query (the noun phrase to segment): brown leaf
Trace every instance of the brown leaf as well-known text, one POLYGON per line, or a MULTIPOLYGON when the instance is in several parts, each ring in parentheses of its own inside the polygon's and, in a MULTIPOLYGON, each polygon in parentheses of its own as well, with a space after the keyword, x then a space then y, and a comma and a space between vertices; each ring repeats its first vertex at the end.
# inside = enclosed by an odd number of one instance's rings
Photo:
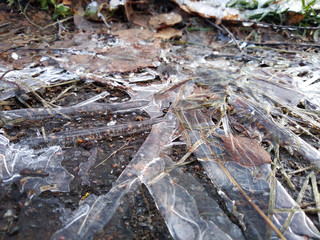
MULTIPOLYGON (((57 57, 52 56, 57 62, 67 70, 71 72, 78 72, 100 74, 98 75, 115 72, 126 72, 135 71, 138 69, 148 67, 153 67, 158 64, 160 49, 160 41, 152 39, 153 33, 147 30, 134 29, 124 30, 113 33, 121 40, 121 44, 120 44, 106 48, 100 48, 96 41, 90 41, 90 36, 82 33, 75 35, 71 41, 60 41, 60 48, 63 46, 68 48, 79 49, 80 53, 75 55, 67 54, 57 57), (97 54, 88 54, 87 51, 92 52, 93 50, 97 54)), ((56 43, 54 47, 58 46, 56 43)))
POLYGON ((286 23, 288 25, 294 25, 298 24, 304 19, 304 15, 303 14, 289 11, 287 14, 287 18, 286 23))
POLYGON ((150 41, 154 37, 154 33, 148 30, 144 29, 127 29, 123 30, 120 30, 113 33, 113 35, 117 36, 120 39, 133 44, 136 43, 140 41, 150 41))
POLYGON ((180 38, 182 37, 182 31, 178 29, 171 28, 168 28, 161 30, 157 33, 155 35, 156 38, 158 38, 166 40, 180 38))
POLYGON ((162 14, 151 17, 149 21, 149 24, 152 28, 157 29, 162 29, 168 26, 172 26, 182 21, 182 17, 179 14, 171 12, 171 13, 166 14, 162 14))
POLYGON ((243 166, 259 166, 264 164, 271 163, 271 158, 269 153, 260 145, 258 141, 250 138, 239 136, 234 136, 230 134, 228 137, 223 135, 219 136, 223 141, 223 145, 230 158, 230 161, 233 161, 243 166))

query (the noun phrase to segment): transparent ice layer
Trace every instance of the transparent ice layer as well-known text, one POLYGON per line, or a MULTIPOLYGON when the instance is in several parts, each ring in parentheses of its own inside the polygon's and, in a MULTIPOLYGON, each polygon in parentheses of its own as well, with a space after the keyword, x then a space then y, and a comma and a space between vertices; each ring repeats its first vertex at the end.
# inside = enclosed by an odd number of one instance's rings
POLYGON ((90 199, 82 204, 72 217, 65 222, 65 227, 54 234, 51 239, 61 239, 61 237, 86 239, 90 238, 109 221, 116 210, 121 204, 127 193, 137 191, 139 184, 145 184, 153 197, 165 221, 172 236, 176 239, 184 239, 188 238, 197 239, 243 239, 241 231, 236 225, 232 223, 219 207, 203 190, 202 186, 191 176, 186 176, 179 168, 167 174, 163 174, 166 170, 174 166, 170 157, 166 155, 168 147, 173 140, 177 125, 174 116, 169 113, 166 117, 166 121, 154 125, 150 134, 133 159, 118 179, 110 191, 106 194, 98 197, 93 201, 90 199))
POLYGON ((61 162, 63 159, 63 154, 61 148, 58 146, 54 146, 38 150, 34 150, 25 145, 15 144, 10 143, 8 139, 2 134, 0 136, 0 155, 1 159, 0 164, 0 179, 3 185, 7 185, 19 179, 22 186, 22 191, 30 192, 30 195, 37 195, 44 191, 63 192, 70 192, 69 185, 74 176, 67 172, 65 168, 62 167, 61 162))

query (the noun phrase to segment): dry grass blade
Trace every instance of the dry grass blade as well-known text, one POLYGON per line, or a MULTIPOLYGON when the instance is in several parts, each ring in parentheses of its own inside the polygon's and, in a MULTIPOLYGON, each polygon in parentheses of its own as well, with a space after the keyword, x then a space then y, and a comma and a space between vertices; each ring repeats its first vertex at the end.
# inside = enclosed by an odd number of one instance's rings
POLYGON ((156 176, 148 182, 148 185, 152 184, 159 180, 168 174, 177 167, 185 165, 191 162, 185 162, 188 158, 200 145, 204 143, 205 142, 201 139, 199 139, 188 151, 178 162, 171 167, 162 172, 156 176))
POLYGON ((75 87, 75 85, 72 85, 70 86, 62 91, 62 92, 48 103, 53 104, 58 100, 63 97, 63 95, 69 91, 71 89, 75 87))
POLYGON ((128 144, 130 143, 131 139, 132 138, 127 139, 126 141, 121 147, 114 151, 106 158, 94 167, 95 168, 96 168, 104 163, 109 159, 116 154, 121 150, 125 149, 128 144))
MULTIPOLYGON (((270 194, 268 210, 269 210, 268 214, 268 218, 271 220, 273 217, 275 207, 276 203, 276 177, 275 179, 276 168, 274 168, 271 173, 270 178, 270 194)), ((270 226, 267 230, 266 235, 266 239, 271 239, 271 230, 270 226)))
POLYGON ((286 239, 283 235, 272 222, 265 214, 253 201, 245 192, 242 188, 231 175, 228 170, 227 170, 219 159, 211 148, 210 146, 211 145, 206 142, 206 144, 211 153, 214 157, 218 164, 226 175, 227 175, 231 182, 236 186, 243 196, 252 206, 260 215, 266 222, 271 228, 278 236, 281 239, 286 239))
MULTIPOLYGON (((302 200, 306 190, 309 183, 309 180, 312 173, 310 173, 306 178, 306 179, 303 184, 301 191, 300 191, 296 201, 299 206, 302 200)), ((287 218, 280 231, 283 232, 285 232, 288 228, 294 216, 295 211, 291 211, 289 210, 290 213, 287 218)))
POLYGON ((276 145, 274 152, 275 152, 275 157, 276 155, 274 162, 274 163, 278 169, 279 166, 281 172, 283 175, 289 187, 293 190, 295 190, 296 189, 294 185, 291 181, 290 178, 284 168, 283 165, 280 160, 279 145, 276 145))
MULTIPOLYGON (((320 206, 320 197, 318 189, 318 186, 315 174, 313 171, 310 175, 312 187, 314 195, 316 206, 319 210, 320 206)), ((320 221, 320 211, 317 212, 319 223, 320 221)))

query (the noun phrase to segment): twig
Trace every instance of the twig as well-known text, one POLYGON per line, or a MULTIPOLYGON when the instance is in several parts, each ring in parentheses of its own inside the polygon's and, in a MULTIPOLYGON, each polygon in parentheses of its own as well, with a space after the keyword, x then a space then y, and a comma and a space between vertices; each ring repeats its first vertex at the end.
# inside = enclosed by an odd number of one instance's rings
POLYGON ((289 213, 294 213, 298 211, 302 211, 306 213, 316 213, 320 212, 320 208, 303 209, 297 207, 290 209, 285 208, 285 209, 280 208, 276 209, 273 210, 273 213, 286 213, 291 212, 289 213))
POLYGON ((113 152, 105 159, 93 168, 96 168, 101 165, 109 159, 114 155, 118 153, 119 151, 125 149, 125 145, 126 146, 130 143, 131 139, 132 138, 128 138, 125 143, 124 145, 123 145, 119 148, 113 152))
POLYGON ((207 22, 222 32, 226 33, 225 32, 225 30, 218 25, 213 22, 210 20, 206 19, 207 22))
POLYGON ((64 22, 66 22, 74 18, 72 17, 74 16, 69 16, 71 17, 68 17, 64 19, 57 21, 44 27, 41 27, 42 30, 46 29, 50 27, 60 23, 60 24, 64 22))
MULTIPOLYGON (((317 181, 315 175, 314 171, 313 173, 312 171, 310 175, 312 188, 313 189, 314 197, 316 204, 316 206, 319 210, 320 206, 320 198, 318 188, 317 181)), ((318 219, 320 222, 320 213, 318 210, 317 215, 318 215, 318 219)))
MULTIPOLYGON (((260 58, 251 56, 245 53, 234 36, 223 24, 221 24, 222 28, 211 21, 209 20, 206 21, 208 22, 212 25, 218 29, 222 32, 227 33, 232 40, 235 44, 238 49, 240 50, 241 54, 249 59, 261 61, 261 59, 260 58)), ((242 42, 244 42, 243 40, 242 42)))
MULTIPOLYGON (((28 16, 27 17, 26 11, 29 6, 30 2, 30 0, 26 5, 24 9, 22 11, 21 9, 21 12, 30 24, 31 24, 42 30, 44 30, 48 28, 57 24, 61 24, 62 23, 70 20, 73 19, 73 16, 71 16, 61 20, 57 20, 57 21, 44 27, 43 27, 39 25, 38 25, 32 21, 31 20, 28 16)), ((20 3, 20 1, 18 1, 20 8, 22 9, 22 7, 20 3)))
POLYGON ((229 36, 233 41, 242 54, 245 54, 240 46, 238 42, 232 33, 222 24, 221 25, 226 32, 227 32, 229 36))
POLYGON ((320 27, 310 27, 296 26, 282 25, 278 25, 267 23, 263 23, 254 21, 230 20, 232 21, 225 20, 221 20, 224 22, 228 22, 239 23, 243 25, 241 26, 250 25, 250 27, 263 28, 283 29, 295 31, 296 30, 319 30, 320 28, 320 27))
POLYGON ((293 175, 297 173, 303 172, 304 171, 309 170, 313 168, 314 167, 311 166, 303 168, 293 171, 289 172, 288 175, 293 175))
POLYGON ((30 20, 26 13, 27 8, 28 8, 31 1, 29 0, 24 9, 22 11, 22 7, 19 0, 18 3, 21 10, 21 12, 30 24, 31 24, 39 28, 43 28, 42 27, 36 24, 30 20))
MULTIPOLYGON (((275 166, 274 168, 271 172, 270 179, 270 194, 268 210, 269 210, 268 214, 268 218, 271 220, 272 220, 274 212, 276 199, 276 180, 275 176, 276 168, 275 166)), ((271 239, 271 229, 272 228, 268 227, 266 233, 266 239, 271 239)))
POLYGON ((47 139, 46 132, 44 126, 42 126, 41 129, 43 138, 45 142, 48 142, 48 137, 47 139))
POLYGON ((22 85, 24 85, 28 90, 32 92, 37 99, 42 103, 44 107, 48 108, 57 107, 56 105, 52 104, 49 103, 45 100, 31 87, 26 84, 22 83, 22 85))
POLYGON ((22 90, 21 86, 19 84, 15 82, 4 79, 4 76, 8 73, 14 70, 8 70, 2 74, 0 78, 0 81, 15 85, 19 90, 20 91, 22 90))
POLYGON ((206 21, 208 22, 213 26, 215 27, 222 32, 227 33, 232 40, 235 44, 242 54, 245 54, 242 49, 238 43, 238 42, 232 33, 222 24, 221 23, 222 28, 216 24, 209 20, 206 21))
POLYGON ((275 156, 275 161, 274 161, 277 167, 278 165, 280 169, 280 170, 284 177, 288 185, 292 190, 296 190, 295 186, 294 185, 291 181, 289 176, 287 174, 280 160, 279 147, 278 143, 274 150, 275 154, 276 158, 275 156))
POLYGON ((260 42, 248 41, 245 43, 250 44, 251 44, 263 46, 287 46, 304 47, 309 47, 320 48, 320 45, 318 44, 302 43, 298 43, 282 42, 260 42))
MULTIPOLYGON (((205 142, 201 139, 199 139, 188 151, 179 161, 169 168, 164 171, 160 173, 152 179, 148 181, 148 185, 150 185, 161 179, 165 176, 167 175, 177 167, 185 165, 185 161, 198 147, 204 143, 205 142)), ((190 163, 189 161, 188 163, 190 163)))
POLYGON ((76 85, 72 85, 62 91, 61 93, 48 103, 52 104, 56 101, 62 97, 63 97, 63 95, 76 85))
POLYGON ((25 101, 19 94, 16 94, 15 96, 18 101, 28 108, 32 108, 32 106, 25 101))
POLYGON ((12 22, 8 22, 6 23, 0 24, 0 28, 4 27, 8 25, 12 24, 12 22))

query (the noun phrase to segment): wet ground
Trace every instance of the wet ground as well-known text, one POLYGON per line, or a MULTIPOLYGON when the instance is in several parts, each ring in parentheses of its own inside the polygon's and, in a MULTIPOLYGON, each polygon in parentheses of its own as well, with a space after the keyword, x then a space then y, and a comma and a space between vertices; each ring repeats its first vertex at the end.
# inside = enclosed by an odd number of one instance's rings
MULTIPOLYGON (((45 178, 47 173, 26 168, 11 184, 2 183, 0 194, 0 239, 48 239, 68 221, 68 216, 79 207, 79 202, 93 195, 98 196, 108 193, 112 188, 120 175, 133 158, 148 136, 154 123, 147 123, 142 126, 135 125, 153 119, 139 106, 129 111, 91 108, 64 114, 45 113, 47 117, 32 117, 11 122, 2 121, 1 126, 6 137, 14 144, 22 141, 35 150, 60 144, 63 157, 61 165, 70 174, 74 176, 70 183, 68 191, 53 191, 41 189, 41 194, 35 189, 24 190, 24 185, 30 177, 45 178), (95 132, 90 130, 115 125, 122 125, 119 129, 95 132), (67 132, 83 131, 82 134, 63 135, 67 132), (48 136, 48 139, 40 138, 40 134, 48 136)), ((34 68, 41 66, 50 66, 59 63, 50 60, 40 61, 42 53, 47 46, 51 46, 50 56, 59 58, 59 47, 70 40, 75 46, 83 47, 79 32, 89 35, 84 23, 71 21, 41 30, 28 22, 24 16, 10 10, 5 3, 0 3, 0 16, 6 15, 13 21, 3 30, 0 37, 7 40, 1 43, 0 60, 13 70, 21 69, 29 63, 34 62, 34 68), (16 52, 21 56, 18 62, 12 58, 12 52, 16 52)), ((65 107, 75 105, 104 92, 109 93, 96 102, 117 108, 114 104, 128 103, 132 97, 127 90, 128 85, 122 83, 117 86, 116 81, 106 82, 97 77, 87 81, 84 76, 88 72, 82 72, 79 77, 62 81, 27 92, 22 90, 25 86, 17 86, 12 97, 3 99, 0 103, 0 111, 33 108, 44 108, 44 103, 50 103, 51 107, 58 106, 65 107)), ((95 234, 94 239, 172 239, 166 224, 151 195, 145 185, 141 185, 137 191, 126 194, 113 216, 106 226, 95 234)), ((188 39, 195 45, 210 45, 212 49, 221 49, 221 44, 225 44, 224 48, 231 56, 225 56, 227 60, 248 62, 247 56, 239 54, 237 48, 228 44, 227 37, 215 29, 199 34, 185 31, 180 41, 165 40, 154 42, 153 46, 172 44, 180 47, 170 49, 176 58, 166 65, 163 57, 160 64, 153 66, 155 59, 153 55, 155 50, 151 47, 143 53, 148 56, 142 61, 127 65, 119 60, 115 65, 108 65, 108 71, 119 70, 117 64, 124 64, 120 77, 132 72, 143 73, 142 69, 148 67, 157 71, 159 75, 154 79, 141 82, 136 86, 148 86, 154 84, 163 84, 166 79, 180 70, 173 65, 198 56, 183 56, 183 52, 191 45, 183 47, 188 39)), ((188 176, 192 176, 201 183, 208 196, 216 201, 230 221, 236 224, 247 239, 255 239, 254 230, 245 228, 236 216, 231 212, 223 198, 207 176, 203 167, 193 154, 187 159, 190 163, 180 168, 188 176)), ((183 16, 183 21, 175 28, 184 30, 188 24, 200 28, 213 26, 202 18, 183 13, 176 5, 164 1, 163 5, 153 5, 148 11, 161 13, 175 10, 183 16)), ((275 174, 295 200, 298 196, 309 169, 290 177, 295 189, 290 189, 280 170, 275 174)), ((285 30, 265 30, 258 29, 252 34, 266 42, 270 40, 285 41, 289 33, 285 30)), ((134 28, 141 23, 141 19, 136 17, 134 22, 129 23, 124 20, 124 11, 120 11, 113 21, 113 31, 134 28)), ((309 167, 309 162, 298 162, 282 148, 280 152, 281 159, 286 159, 285 168, 292 171, 309 167)), ((31 20, 43 26, 53 23, 52 19, 32 5, 28 12, 31 20)), ((169 155, 177 163, 188 151, 188 147, 177 140, 169 155)), ((89 28, 98 25, 94 33, 100 39, 113 41, 103 23, 90 22, 89 28)), ((249 28, 241 28, 233 24, 227 27, 238 37, 245 37, 253 30, 249 28)), ((315 204, 310 188, 306 194, 301 205, 306 208, 315 204)), ((289 39, 294 45, 303 41, 308 43, 308 39, 296 34, 289 39)), ((320 228, 317 214, 311 211, 308 215, 317 228, 320 228)), ((77 61, 73 59, 74 66, 65 66, 64 75, 67 70, 73 71, 76 63, 85 64, 82 60, 77 61)), ((252 49, 253 53, 268 57, 271 53, 266 53, 261 49, 252 49)), ((292 58, 293 53, 282 48, 284 58, 292 58)), ((6 81, 5 75, 1 80, 7 87, 16 85, 6 81)), ((138 12, 148 8, 144 5, 134 9, 138 12)), ((162 117, 169 111, 169 105, 163 109, 162 117)), ((215 55, 208 55, 207 59, 218 59, 215 55)), ((313 138, 304 137, 312 144, 313 138)), ((98 61, 96 70, 101 69, 98 61)), ((264 142, 264 147, 268 147, 269 143, 264 142)), ((135 51, 142 46, 134 46, 135 51)), ((313 134, 319 137, 319 131, 313 134)), ((319 184, 319 175, 315 176, 319 184)), ((272 151, 271 158, 275 158, 272 151)), ((116 54, 116 51, 107 54, 116 54)))

